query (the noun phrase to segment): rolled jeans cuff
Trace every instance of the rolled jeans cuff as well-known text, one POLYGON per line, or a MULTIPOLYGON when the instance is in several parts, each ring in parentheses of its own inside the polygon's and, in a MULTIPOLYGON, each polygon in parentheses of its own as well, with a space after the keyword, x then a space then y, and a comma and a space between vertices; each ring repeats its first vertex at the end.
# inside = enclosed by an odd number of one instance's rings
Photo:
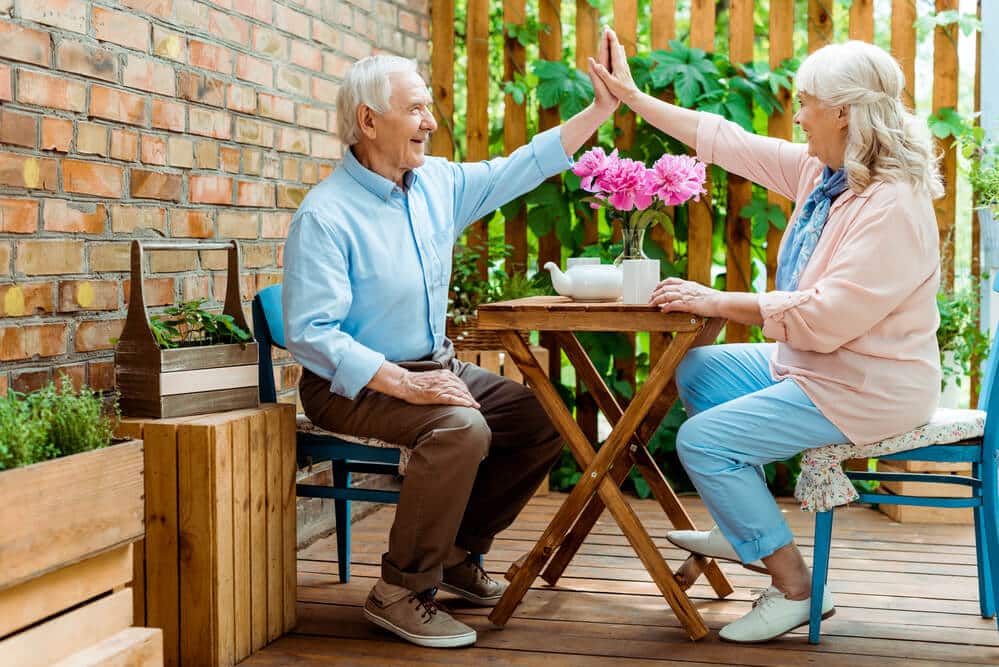
POLYGON ((438 564, 421 572, 405 572, 399 569, 388 560, 388 553, 382 555, 381 572, 382 579, 387 583, 406 588, 414 592, 419 593, 435 587, 440 583, 443 574, 442 565, 438 564))
POLYGON ((785 522, 773 529, 762 534, 753 539, 741 542, 732 539, 729 535, 725 535, 743 563, 751 563, 771 555, 779 549, 793 541, 793 535, 785 522))

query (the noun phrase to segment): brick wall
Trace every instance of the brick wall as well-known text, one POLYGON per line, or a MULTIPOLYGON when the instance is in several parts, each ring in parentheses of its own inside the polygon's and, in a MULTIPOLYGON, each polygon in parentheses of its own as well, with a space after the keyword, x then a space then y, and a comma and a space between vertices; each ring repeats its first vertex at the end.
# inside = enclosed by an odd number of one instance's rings
MULTIPOLYGON (((123 324, 129 292, 129 240, 133 238, 240 239, 242 255, 242 297, 246 303, 256 290, 280 280, 283 241, 295 208, 309 188, 330 172, 344 150, 336 137, 335 95, 344 70, 356 59, 381 50, 418 59, 426 72, 428 60, 429 1, 423 0, 0 0, 0 391, 34 389, 59 371, 101 390, 113 386, 112 343, 123 324)), ((177 252, 152 254, 146 286, 147 301, 155 306, 203 296, 219 303, 224 295, 224 255, 177 252)), ((276 369, 279 390, 295 387, 298 367, 285 363, 276 369)))

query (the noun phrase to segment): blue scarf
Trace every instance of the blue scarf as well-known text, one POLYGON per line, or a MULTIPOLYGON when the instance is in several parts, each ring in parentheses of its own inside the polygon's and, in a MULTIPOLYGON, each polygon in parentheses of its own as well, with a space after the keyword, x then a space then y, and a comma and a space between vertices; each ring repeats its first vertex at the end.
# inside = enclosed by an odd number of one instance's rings
POLYGON ((834 172, 827 166, 823 170, 822 181, 811 193, 803 206, 802 213, 796 224, 789 231, 789 237, 785 243, 785 250, 778 266, 775 281, 776 289, 782 291, 793 291, 797 289, 800 277, 811 257, 827 222, 831 205, 848 187, 845 168, 834 172))

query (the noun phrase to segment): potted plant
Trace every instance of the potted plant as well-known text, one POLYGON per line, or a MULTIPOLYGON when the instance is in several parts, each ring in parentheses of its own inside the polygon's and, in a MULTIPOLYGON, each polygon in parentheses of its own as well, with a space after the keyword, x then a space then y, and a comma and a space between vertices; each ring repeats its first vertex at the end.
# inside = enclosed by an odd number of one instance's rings
POLYGON ((0 655, 5 656, 4 664, 52 664, 111 636, 126 642, 161 631, 125 631, 132 623, 132 592, 120 588, 132 580, 132 543, 144 536, 144 476, 143 443, 137 439, 114 443, 111 435, 117 420, 117 407, 112 403, 109 411, 101 397, 87 388, 77 390, 65 375, 58 386, 53 383, 28 395, 12 391, 0 397, 0 655), (80 632, 84 626, 95 631, 80 632))
POLYGON ((942 386, 941 407, 959 408, 963 389, 967 386, 964 381, 969 375, 973 358, 982 359, 988 354, 989 336, 978 327, 978 303, 975 291, 970 288, 938 293, 937 300, 940 322, 937 332, 937 338, 941 356, 942 386))
POLYGON ((258 371, 257 346, 248 332, 239 293, 239 252, 235 241, 219 243, 169 242, 144 243, 135 239, 131 249, 131 296, 125 325, 115 347, 115 375, 123 413, 130 417, 169 418, 258 406, 258 371), (144 304, 143 281, 144 251, 185 250, 224 250, 228 251, 228 276, 223 312, 221 316, 204 310, 202 301, 193 301, 168 309, 163 317, 149 317, 144 304))
POLYGON ((974 204, 979 219, 984 265, 989 268, 999 267, 999 201, 999 147, 987 138, 984 128, 963 121, 955 142, 968 162, 967 174, 974 193, 974 204))

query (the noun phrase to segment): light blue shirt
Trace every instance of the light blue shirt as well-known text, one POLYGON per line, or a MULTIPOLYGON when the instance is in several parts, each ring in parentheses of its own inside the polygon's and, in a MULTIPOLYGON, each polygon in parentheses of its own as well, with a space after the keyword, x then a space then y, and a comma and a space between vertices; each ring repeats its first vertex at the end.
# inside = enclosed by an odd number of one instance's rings
POLYGON ((427 357, 443 344, 453 245, 464 229, 504 204, 572 165, 562 146, 560 127, 538 134, 509 156, 476 163, 456 163, 428 156, 424 165, 406 174, 406 190, 361 165, 349 150, 338 169, 310 191, 294 216, 284 250, 283 308, 287 348, 298 362, 316 374, 331 381, 331 392, 353 399, 368 384, 384 361, 410 361, 427 357))

